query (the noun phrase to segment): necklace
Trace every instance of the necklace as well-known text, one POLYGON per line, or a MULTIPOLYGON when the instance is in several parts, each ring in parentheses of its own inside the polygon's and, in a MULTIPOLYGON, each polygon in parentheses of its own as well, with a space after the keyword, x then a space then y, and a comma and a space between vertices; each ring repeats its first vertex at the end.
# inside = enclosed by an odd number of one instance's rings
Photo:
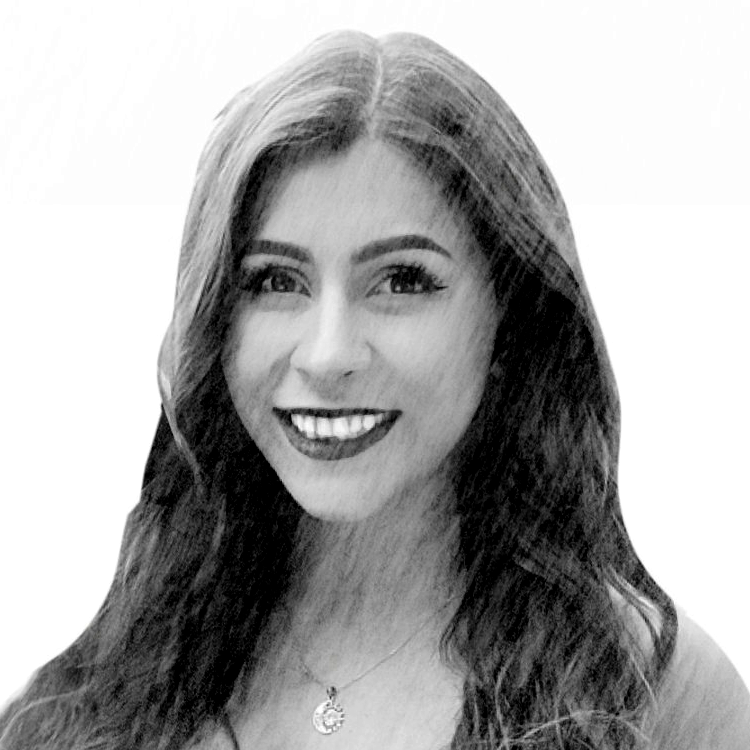
MULTIPOLYGON (((345 713, 338 697, 340 692, 352 686, 374 671, 401 651, 421 632, 435 616, 431 616, 423 621, 415 631, 410 634, 405 640, 379 660, 364 671, 338 688, 327 684, 320 680, 306 663, 296 637, 292 636, 294 645, 303 673, 314 682, 326 690, 327 699, 315 707, 312 716, 312 723, 314 728, 323 735, 330 735, 340 730, 344 723, 345 713)), ((438 611, 442 611, 454 597, 450 598, 438 611)))

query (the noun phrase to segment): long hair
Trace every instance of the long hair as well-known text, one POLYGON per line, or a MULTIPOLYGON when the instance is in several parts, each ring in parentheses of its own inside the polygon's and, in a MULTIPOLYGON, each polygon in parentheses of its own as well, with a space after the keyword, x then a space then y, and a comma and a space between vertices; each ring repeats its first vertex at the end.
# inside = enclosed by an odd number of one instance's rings
POLYGON ((616 482, 620 407, 603 340, 581 276, 566 208, 548 168, 511 110, 482 78, 434 42, 408 33, 377 39, 345 31, 325 36, 277 71, 236 96, 223 111, 201 158, 183 237, 173 318, 159 356, 159 378, 163 408, 138 504, 129 516, 114 583, 93 623, 70 648, 42 668, 0 721, 3 749, 179 750, 215 722, 274 642, 269 619, 291 585, 295 532, 302 513, 238 421, 224 382, 221 355, 237 293, 235 280, 244 240, 254 232, 278 178, 300 160, 342 152, 361 137, 376 138, 395 147, 439 185, 448 200, 462 210, 490 264, 502 317, 493 355, 501 374, 491 379, 461 447, 455 486, 461 530, 457 564, 466 583, 462 600, 440 643, 443 658, 460 666, 465 675, 463 705, 452 748, 628 748, 640 746, 647 732, 647 717, 674 646, 677 618, 671 601, 646 572, 631 545, 621 517, 616 482))

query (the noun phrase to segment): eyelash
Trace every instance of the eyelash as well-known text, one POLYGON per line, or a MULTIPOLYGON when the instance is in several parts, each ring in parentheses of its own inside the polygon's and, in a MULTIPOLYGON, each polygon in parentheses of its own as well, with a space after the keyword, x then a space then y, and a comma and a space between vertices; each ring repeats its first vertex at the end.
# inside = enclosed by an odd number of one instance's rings
POLYGON ((292 279, 296 280, 293 273, 288 268, 269 263, 263 265, 254 267, 250 269, 240 268, 240 288, 244 291, 251 293, 255 296, 259 294, 268 293, 273 293, 273 290, 263 291, 262 286, 267 279, 271 278, 273 274, 285 276, 288 279, 292 279))
MULTIPOLYGON (((379 284, 400 277, 407 276, 410 283, 423 286, 423 292, 393 292, 394 295, 403 296, 411 296, 419 294, 431 295, 446 288, 436 276, 420 263, 413 262, 411 263, 402 263, 387 269, 387 273, 381 278, 379 284)), ((240 285, 242 289, 254 295, 276 293, 282 294, 291 293, 287 291, 263 290, 264 283, 276 275, 298 283, 295 272, 286 267, 269 263, 249 269, 241 268, 240 285)))
POLYGON ((383 277, 382 281, 386 281, 403 276, 409 277, 412 283, 420 284, 424 287, 424 291, 420 292, 411 292, 405 294, 433 294, 445 288, 438 277, 427 269, 423 264, 416 262, 410 263, 403 263, 388 269, 388 273, 383 277))

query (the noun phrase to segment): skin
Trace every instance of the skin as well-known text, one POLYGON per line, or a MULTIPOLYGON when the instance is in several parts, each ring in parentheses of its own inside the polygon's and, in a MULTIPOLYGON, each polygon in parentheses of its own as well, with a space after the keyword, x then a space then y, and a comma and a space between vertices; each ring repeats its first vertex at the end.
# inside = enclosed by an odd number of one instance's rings
POLYGON ((278 268, 264 277, 260 290, 246 292, 237 309, 224 363, 231 398, 247 430, 297 502, 314 518, 349 522, 370 517, 402 497, 433 497, 441 493, 446 481, 445 460, 470 423, 483 393, 498 316, 485 265, 461 216, 448 206, 439 189, 390 145, 363 139, 341 156, 310 162, 292 171, 279 187, 255 239, 297 246, 304 260, 276 255, 262 244, 244 258, 242 266, 248 274, 270 262, 278 268), (313 460, 293 448, 272 410, 276 407, 369 408, 400 411, 399 419, 384 439, 356 456, 335 461, 313 460), (403 235, 422 235, 446 251, 447 256, 421 246, 420 241, 361 263, 358 254, 371 243, 403 235), (430 285, 400 264, 421 263, 442 288, 429 294, 430 285))
POLYGON ((750 747, 750 692, 726 655, 705 631, 678 608, 679 633, 673 658, 664 680, 654 720, 654 746, 660 750, 738 750, 750 747))

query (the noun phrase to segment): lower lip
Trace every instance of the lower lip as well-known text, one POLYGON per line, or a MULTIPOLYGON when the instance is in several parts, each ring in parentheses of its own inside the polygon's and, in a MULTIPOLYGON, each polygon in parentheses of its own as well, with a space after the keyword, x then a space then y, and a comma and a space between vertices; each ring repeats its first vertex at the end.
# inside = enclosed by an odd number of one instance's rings
POLYGON ((390 430, 400 415, 400 412, 387 417, 379 424, 362 436, 355 438, 340 440, 334 437, 310 439, 299 432, 291 423, 289 415, 277 412, 275 413, 291 445, 302 454, 312 459, 326 461, 333 461, 352 457, 364 451, 382 439, 390 430))

